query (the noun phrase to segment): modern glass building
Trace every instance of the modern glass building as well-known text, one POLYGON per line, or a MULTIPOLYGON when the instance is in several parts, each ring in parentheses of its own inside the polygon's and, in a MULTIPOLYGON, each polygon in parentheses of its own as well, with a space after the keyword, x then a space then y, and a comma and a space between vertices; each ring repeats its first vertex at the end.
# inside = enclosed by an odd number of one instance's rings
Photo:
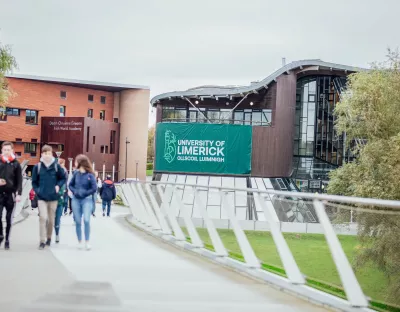
MULTIPOLYGON (((246 178, 250 186, 255 183, 255 179, 269 179, 274 188, 298 191, 323 191, 324 185, 328 183, 328 173, 344 163, 353 159, 354 155, 345 148, 346 140, 345 134, 337 132, 334 127, 335 121, 334 110, 346 85, 347 75, 364 69, 343 65, 324 62, 320 60, 302 60, 285 65, 261 81, 254 82, 247 86, 204 86, 180 92, 169 92, 152 98, 151 103, 157 110, 157 123, 173 122, 178 123, 210 123, 248 125, 253 127, 252 140, 251 174, 240 178, 246 178)), ((171 174, 171 172, 156 172, 160 174, 171 174)))

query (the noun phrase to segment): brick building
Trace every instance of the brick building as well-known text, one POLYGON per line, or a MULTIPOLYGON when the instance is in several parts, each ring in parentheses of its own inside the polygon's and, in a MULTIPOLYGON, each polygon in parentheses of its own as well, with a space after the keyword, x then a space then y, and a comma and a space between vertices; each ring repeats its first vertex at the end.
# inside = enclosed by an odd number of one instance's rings
MULTIPOLYGON (((119 152, 121 156, 116 164, 117 171, 125 172, 125 149, 128 145, 127 177, 136 177, 136 161, 139 161, 138 172, 139 178, 144 179, 147 153, 147 138, 149 99, 149 88, 141 86, 52 78, 22 75, 10 75, 8 77, 9 86, 14 95, 9 101, 6 108, 0 108, 1 117, 0 122, 0 141, 12 141, 15 145, 15 152, 20 161, 29 160, 28 170, 39 161, 41 145, 48 142, 41 142, 41 121, 43 117, 86 117, 98 120, 103 120, 105 127, 109 123, 119 123, 119 152), (125 144, 127 137, 131 145, 125 144)), ((100 146, 92 149, 104 154, 106 149, 101 150, 100 146)), ((74 155, 61 155, 66 158, 74 155)), ((65 149, 61 145, 59 149, 65 149)))

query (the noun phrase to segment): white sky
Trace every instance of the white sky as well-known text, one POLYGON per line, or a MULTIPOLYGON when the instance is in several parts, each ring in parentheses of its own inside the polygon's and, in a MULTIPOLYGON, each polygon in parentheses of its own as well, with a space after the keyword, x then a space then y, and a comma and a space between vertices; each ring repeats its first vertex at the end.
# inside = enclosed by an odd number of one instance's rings
MULTIPOLYGON (((251 81, 263 79, 281 66, 281 58, 286 56, 287 62, 302 59, 319 58, 325 61, 357 66, 367 67, 370 62, 384 59, 387 47, 397 48, 400 42, 400 0, 278 0, 111 0, 0 0, 0 41, 12 45, 14 54, 19 64, 19 72, 26 74, 147 85, 151 86, 151 97, 161 93, 207 84, 247 84, 251 81)), ((155 122, 152 113, 149 123, 155 122)))

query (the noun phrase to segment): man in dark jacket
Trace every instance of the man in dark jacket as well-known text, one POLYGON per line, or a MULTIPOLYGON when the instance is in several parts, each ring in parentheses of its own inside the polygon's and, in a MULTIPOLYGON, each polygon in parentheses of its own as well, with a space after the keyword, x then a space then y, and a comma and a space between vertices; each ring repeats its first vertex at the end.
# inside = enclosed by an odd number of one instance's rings
POLYGON ((55 219, 55 215, 58 203, 60 189, 66 182, 66 177, 65 172, 53 156, 53 152, 51 147, 45 144, 42 148, 42 156, 40 162, 33 168, 32 179, 32 185, 35 192, 37 194, 38 200, 40 231, 40 242, 39 249, 44 249, 45 245, 50 246, 55 219))
POLYGON ((15 203, 21 201, 22 185, 22 172, 21 167, 14 154, 13 145, 11 142, 3 142, 2 147, 2 151, 0 163, 0 246, 4 239, 3 230, 2 217, 4 207, 6 210, 6 224, 5 247, 6 251, 10 248, 9 239, 12 221, 12 215, 15 203))
POLYGON ((103 183, 101 188, 100 189, 100 194, 102 201, 103 216, 105 216, 106 205, 107 207, 107 215, 109 218, 110 214, 111 206, 111 201, 115 199, 116 197, 116 189, 114 184, 112 180, 111 181, 111 176, 108 175, 106 179, 103 183))

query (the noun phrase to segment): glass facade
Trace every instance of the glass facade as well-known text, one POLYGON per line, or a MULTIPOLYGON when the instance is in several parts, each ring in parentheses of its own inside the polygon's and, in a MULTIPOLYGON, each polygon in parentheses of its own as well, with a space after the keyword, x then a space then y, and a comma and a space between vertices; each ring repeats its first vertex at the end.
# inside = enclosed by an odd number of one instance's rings
POLYGON ((235 124, 259 126, 270 126, 272 119, 272 110, 268 109, 241 109, 231 112, 231 109, 210 108, 178 107, 164 105, 162 111, 162 122, 194 122, 203 123, 208 122, 207 119, 212 123, 218 123, 235 124))
POLYGON ((344 161, 350 161, 354 158, 350 151, 345 149, 345 135, 335 130, 335 117, 333 113, 340 96, 341 87, 345 85, 346 81, 345 77, 327 76, 311 76, 298 79, 297 84, 296 99, 294 150, 293 152, 294 158, 292 178, 295 179, 297 187, 303 190, 313 190, 319 179, 321 187, 325 184, 328 179, 328 173, 344 163, 344 161))
POLYGON ((344 138, 343 134, 337 132, 334 127, 335 117, 333 113, 336 105, 339 101, 339 93, 334 84, 335 76, 318 76, 314 77, 306 77, 298 80, 297 84, 296 103, 295 133, 294 146, 294 156, 302 156, 315 157, 330 164, 338 166, 342 164, 345 156, 344 145, 344 138))

